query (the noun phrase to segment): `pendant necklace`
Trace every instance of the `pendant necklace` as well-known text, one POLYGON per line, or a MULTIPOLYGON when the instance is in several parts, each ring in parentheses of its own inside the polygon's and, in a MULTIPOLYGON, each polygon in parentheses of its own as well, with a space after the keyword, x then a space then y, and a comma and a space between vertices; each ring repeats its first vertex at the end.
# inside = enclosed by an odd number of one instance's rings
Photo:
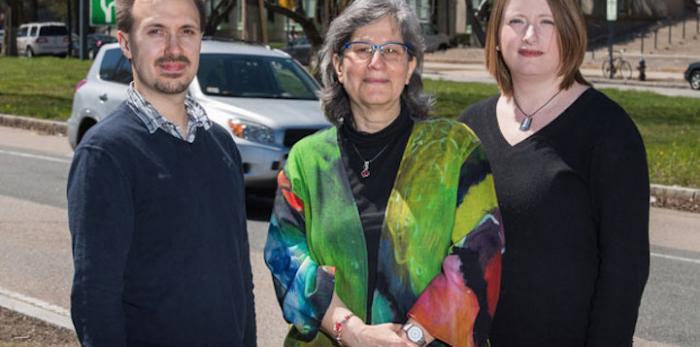
POLYGON ((525 117, 519 126, 519 130, 524 131, 528 131, 531 127, 533 117, 541 110, 546 106, 564 90, 561 89, 556 93, 541 106, 539 108, 529 115, 522 110, 517 101, 517 98, 513 94, 513 99, 516 107, 525 117))
POLYGON ((352 141, 349 141, 354 150, 359 157, 363 162, 363 168, 360 174, 362 178, 366 178, 370 176, 370 170, 369 165, 377 159, 389 146, 389 144, 385 145, 374 157, 369 160, 365 160, 355 145, 352 141))

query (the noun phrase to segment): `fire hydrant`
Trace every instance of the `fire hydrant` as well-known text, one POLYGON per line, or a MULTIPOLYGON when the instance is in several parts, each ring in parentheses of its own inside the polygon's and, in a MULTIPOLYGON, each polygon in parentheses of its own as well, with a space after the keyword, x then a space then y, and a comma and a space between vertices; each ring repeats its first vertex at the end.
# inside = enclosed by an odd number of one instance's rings
POLYGON ((646 79, 646 74, 645 72, 646 68, 646 64, 644 58, 642 58, 639 62, 639 64, 637 68, 639 71, 639 80, 641 81, 645 81, 646 79))

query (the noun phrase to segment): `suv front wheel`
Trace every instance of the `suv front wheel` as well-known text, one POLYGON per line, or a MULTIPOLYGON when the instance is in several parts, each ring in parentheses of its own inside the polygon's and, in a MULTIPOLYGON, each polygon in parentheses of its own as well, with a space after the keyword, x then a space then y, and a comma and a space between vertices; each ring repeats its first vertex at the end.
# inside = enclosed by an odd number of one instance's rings
POLYGON ((25 53, 26 57, 30 58, 34 57, 34 53, 31 47, 28 46, 25 53))
POLYGON ((696 90, 700 90, 700 70, 696 70, 691 73, 690 81, 690 85, 692 89, 696 90))

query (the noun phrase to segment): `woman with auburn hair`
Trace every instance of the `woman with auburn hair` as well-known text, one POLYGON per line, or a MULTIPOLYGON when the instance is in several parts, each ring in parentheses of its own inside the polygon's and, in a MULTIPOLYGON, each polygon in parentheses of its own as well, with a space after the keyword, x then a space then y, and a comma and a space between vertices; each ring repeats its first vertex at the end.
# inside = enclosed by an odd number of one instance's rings
POLYGON ((648 172, 643 142, 634 124, 623 109, 589 84, 580 73, 586 47, 586 27, 577 0, 496 0, 491 14, 486 47, 486 66, 498 83, 500 94, 469 107, 460 118, 478 134, 491 165, 508 246, 504 255, 500 301, 494 319, 491 335, 493 347, 562 346, 631 346, 642 293, 649 273, 649 242, 648 238, 649 188, 648 172))
POLYGON ((464 123, 443 119, 426 119, 432 102, 423 92, 420 74, 424 47, 418 20, 405 0, 356 0, 330 25, 321 54, 323 83, 322 104, 326 115, 334 126, 303 139, 294 145, 278 181, 278 190, 265 248, 265 260, 272 274, 276 292, 284 317, 291 326, 284 346, 342 346, 357 347, 384 346, 406 347, 425 346, 485 347, 498 296, 503 236, 491 174, 477 138, 464 123))

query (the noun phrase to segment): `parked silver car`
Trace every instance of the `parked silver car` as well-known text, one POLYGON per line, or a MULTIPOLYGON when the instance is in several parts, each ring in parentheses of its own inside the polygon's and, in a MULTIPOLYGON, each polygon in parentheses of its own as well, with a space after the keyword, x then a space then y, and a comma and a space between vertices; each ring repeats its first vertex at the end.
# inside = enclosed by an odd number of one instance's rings
MULTIPOLYGON (((277 172, 284 164, 290 147, 303 137, 330 125, 323 115, 316 94, 320 86, 308 72, 284 52, 248 44, 205 40, 202 45, 199 70, 195 79, 189 88, 190 93, 202 104, 211 120, 229 130, 241 153, 247 187, 274 187, 277 172)), ((89 128, 102 119, 126 99, 126 90, 132 79, 131 64, 122 54, 117 43, 102 46, 87 76, 76 88, 71 116, 68 121, 68 136, 71 146, 75 147, 89 128)))
POLYGON ((16 38, 18 54, 30 57, 41 55, 51 55, 66 56, 68 45, 68 31, 64 23, 57 22, 40 22, 36 23, 28 23, 20 25, 16 38))

